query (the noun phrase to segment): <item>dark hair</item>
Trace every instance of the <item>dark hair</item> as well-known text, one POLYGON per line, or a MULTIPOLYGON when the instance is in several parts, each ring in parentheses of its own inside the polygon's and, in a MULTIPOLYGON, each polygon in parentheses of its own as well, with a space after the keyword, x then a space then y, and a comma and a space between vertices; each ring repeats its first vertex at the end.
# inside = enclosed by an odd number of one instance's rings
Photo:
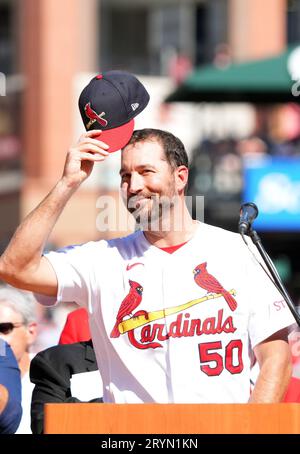
POLYGON ((185 149, 183 144, 180 139, 175 136, 169 132, 158 129, 145 128, 140 130, 135 130, 129 142, 124 148, 125 148, 129 145, 134 145, 137 143, 146 141, 150 141, 155 138, 161 145, 163 149, 166 159, 170 166, 174 169, 182 165, 188 167, 188 157, 185 149))

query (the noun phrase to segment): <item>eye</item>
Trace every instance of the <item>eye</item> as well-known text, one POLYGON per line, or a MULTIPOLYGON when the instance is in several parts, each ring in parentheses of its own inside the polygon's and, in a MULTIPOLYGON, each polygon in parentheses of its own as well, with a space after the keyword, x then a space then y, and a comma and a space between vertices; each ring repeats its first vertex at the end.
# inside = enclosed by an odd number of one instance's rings
POLYGON ((129 179, 130 177, 130 175, 126 173, 125 173, 121 175, 121 181, 123 182, 129 179))
POLYGON ((142 172, 143 176, 145 173, 146 175, 152 173, 154 173, 154 171, 150 169, 144 169, 142 172))

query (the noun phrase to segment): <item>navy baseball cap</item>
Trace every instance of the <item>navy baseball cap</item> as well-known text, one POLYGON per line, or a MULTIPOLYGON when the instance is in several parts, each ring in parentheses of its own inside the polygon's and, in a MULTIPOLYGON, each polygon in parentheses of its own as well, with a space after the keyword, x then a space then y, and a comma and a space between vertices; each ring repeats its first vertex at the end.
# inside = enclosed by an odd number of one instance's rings
POLYGON ((114 70, 101 73, 93 78, 80 94, 79 101, 79 107, 82 119, 85 126, 86 130, 101 129, 102 133, 94 138, 101 140, 109 145, 108 152, 114 152, 124 147, 129 141, 132 135, 134 128, 134 119, 147 105, 149 101, 149 95, 142 83, 132 74, 127 72, 114 70))

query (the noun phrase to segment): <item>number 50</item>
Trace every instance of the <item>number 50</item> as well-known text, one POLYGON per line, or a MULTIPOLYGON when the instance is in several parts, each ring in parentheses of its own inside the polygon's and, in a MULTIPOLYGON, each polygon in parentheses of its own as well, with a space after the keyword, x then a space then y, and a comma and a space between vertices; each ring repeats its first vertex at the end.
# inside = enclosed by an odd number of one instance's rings
MULTIPOLYGON (((216 342, 203 343, 198 345, 199 349, 199 353, 201 365, 200 368, 206 375, 211 376, 217 376, 221 374, 224 369, 224 361, 223 356, 219 353, 213 350, 222 350, 222 344, 221 340, 216 342), (215 362, 215 365, 211 364, 207 364, 203 365, 203 363, 210 363, 215 362)), ((242 350, 243 345, 241 340, 239 339, 237 340, 231 340, 225 348, 225 368, 232 374, 236 374, 241 373, 243 369, 242 350), (237 352, 237 364, 233 364, 233 356, 235 349, 237 352)))

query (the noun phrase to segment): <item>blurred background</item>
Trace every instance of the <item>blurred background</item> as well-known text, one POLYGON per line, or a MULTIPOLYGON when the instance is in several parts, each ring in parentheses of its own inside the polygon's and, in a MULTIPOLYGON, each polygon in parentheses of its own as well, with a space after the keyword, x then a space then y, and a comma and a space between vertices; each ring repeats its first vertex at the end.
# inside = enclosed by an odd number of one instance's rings
MULTIPOLYGON (((261 211, 255 225, 267 250, 273 259, 294 301, 298 305, 300 294, 300 233, 300 103, 297 83, 300 75, 300 0, 22 0, 0 0, 0 71, 5 75, 5 94, 1 86, 0 107, 0 253, 5 248, 16 227, 28 212, 35 207, 60 177, 67 149, 75 142, 83 130, 77 105, 79 93, 95 73, 112 69, 122 69, 135 73, 145 85, 151 96, 149 107, 136 119, 136 127, 156 127, 170 131, 180 137, 186 146, 191 162, 189 195, 205 195, 205 221, 237 232, 240 203, 253 200, 261 211)), ((105 164, 96 167, 92 175, 69 204, 49 240, 49 248, 125 234, 122 229, 115 231, 99 230, 97 200, 102 195, 113 196, 118 204, 118 175, 119 153, 113 153, 105 164)), ((57 337, 66 314, 75 307, 71 304, 49 312, 39 307, 41 331, 39 348, 57 343, 57 337)))

